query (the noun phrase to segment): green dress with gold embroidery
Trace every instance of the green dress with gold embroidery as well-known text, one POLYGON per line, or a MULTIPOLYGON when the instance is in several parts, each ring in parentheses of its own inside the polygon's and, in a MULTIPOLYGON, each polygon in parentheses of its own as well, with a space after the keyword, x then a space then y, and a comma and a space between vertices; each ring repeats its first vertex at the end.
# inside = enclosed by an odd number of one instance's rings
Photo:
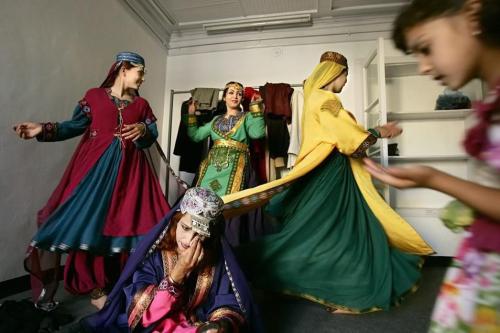
POLYGON ((227 116, 223 115, 214 117, 212 121, 202 126, 197 126, 195 115, 189 115, 187 119, 188 131, 188 135, 194 142, 199 142, 210 136, 213 143, 207 157, 201 164, 198 173, 198 179, 196 185, 211 189, 221 196, 246 189, 249 177, 249 167, 250 163, 249 154, 249 143, 251 139, 258 139, 265 136, 265 122, 262 112, 242 112, 234 116, 227 116))

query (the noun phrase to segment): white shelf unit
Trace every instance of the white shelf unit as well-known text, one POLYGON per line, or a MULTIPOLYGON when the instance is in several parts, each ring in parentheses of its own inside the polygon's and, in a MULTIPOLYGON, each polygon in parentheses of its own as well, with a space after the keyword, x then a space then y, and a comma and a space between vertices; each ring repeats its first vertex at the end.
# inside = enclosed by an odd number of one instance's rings
POLYGON ((458 110, 437 110, 430 112, 402 112, 398 113, 394 112, 387 112, 387 121, 400 121, 423 120, 437 120, 460 119, 465 119, 472 114, 472 109, 462 109, 458 110))
MULTIPOLYGON (((471 162, 463 150, 461 144, 463 136, 473 117, 471 109, 451 110, 434 110, 437 97, 443 92, 445 87, 418 73, 418 64, 415 58, 410 56, 385 56, 386 53, 395 53, 388 49, 385 41, 381 37, 377 42, 377 47, 364 62, 362 77, 363 83, 363 108, 366 128, 372 128, 393 121, 398 121, 403 129, 403 134, 398 138, 380 140, 368 150, 368 155, 384 166, 418 164, 426 164, 463 178, 470 178, 472 173, 471 162), (392 143, 397 143, 400 156, 389 156, 388 146, 392 143)), ((375 181, 375 185, 387 202, 407 220, 433 247, 439 256, 453 256, 461 236, 446 229, 438 218, 440 209, 453 199, 449 196, 427 189, 397 190, 375 181)), ((478 80, 460 90, 473 101, 482 97, 482 86, 478 80)))

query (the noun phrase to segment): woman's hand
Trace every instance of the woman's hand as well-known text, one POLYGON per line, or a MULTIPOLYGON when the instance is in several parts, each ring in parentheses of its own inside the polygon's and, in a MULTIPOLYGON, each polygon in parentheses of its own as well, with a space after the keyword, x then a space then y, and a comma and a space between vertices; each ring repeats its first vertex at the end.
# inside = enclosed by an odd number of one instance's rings
POLYGON ((398 122, 390 122, 386 124, 375 128, 380 134, 381 138, 393 138, 399 136, 402 132, 402 128, 398 126, 398 122))
POLYGON ((123 126, 122 133, 122 138, 126 140, 130 140, 135 141, 142 137, 146 132, 146 125, 143 123, 134 123, 136 124, 125 125, 123 126))
POLYGON ((197 101, 195 101, 195 100, 191 98, 189 103, 188 110, 188 114, 190 115, 194 115, 196 111, 197 105, 197 101))
POLYGON ((191 241, 189 248, 179 254, 177 262, 170 275, 170 277, 173 281, 177 283, 181 283, 188 274, 195 269, 203 257, 203 250, 202 243, 199 236, 197 234, 191 241))
POLYGON ((255 95, 254 93, 251 99, 251 102, 256 102, 263 101, 263 100, 260 94, 259 93, 255 93, 255 95))
POLYGON ((13 128, 14 130, 19 137, 23 139, 31 139, 35 137, 42 132, 42 124, 38 123, 30 122, 24 122, 14 125, 13 128))
MULTIPOLYGON (((258 112, 266 112, 265 111, 265 105, 261 96, 259 93, 255 93, 252 97, 250 102, 253 106, 253 103, 256 103, 258 106, 258 112)), ((257 110, 256 109, 252 109, 252 107, 250 107, 250 111, 255 112, 257 112, 257 110)))
POLYGON ((395 167, 385 168, 369 159, 365 158, 364 160, 365 168, 373 177, 389 185, 402 189, 402 188, 423 187, 429 187, 432 176, 433 177, 439 172, 435 169, 427 166, 420 165, 416 165, 403 168, 399 167, 395 167))

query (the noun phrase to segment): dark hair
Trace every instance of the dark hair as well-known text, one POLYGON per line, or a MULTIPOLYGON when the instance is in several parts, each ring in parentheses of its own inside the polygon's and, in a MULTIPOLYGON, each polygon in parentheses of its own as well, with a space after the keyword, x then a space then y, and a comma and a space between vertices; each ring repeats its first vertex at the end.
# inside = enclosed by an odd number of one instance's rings
MULTIPOLYGON (((406 43, 405 33, 410 29, 429 20, 458 14, 463 8, 467 0, 414 0, 402 10, 396 19, 393 26, 392 38, 397 48, 406 53, 410 52, 406 43)), ((497 46, 500 46, 500 26, 497 21, 500 16, 500 0, 481 0, 481 7, 479 15, 481 30, 481 34, 479 37, 485 43, 497 46)))
MULTIPOLYGON (((223 91, 223 97, 222 95, 223 99, 226 95, 229 88, 228 85, 235 84, 239 85, 241 88, 243 90, 243 85, 240 83, 235 81, 231 81, 227 83, 226 86, 223 91)), ((242 94, 243 92, 242 90, 242 94)))
POLYGON ((162 241, 160 248, 171 251, 173 251, 177 248, 176 237, 176 231, 178 222, 179 222, 183 215, 181 212, 176 212, 172 217, 168 226, 168 230, 167 233, 162 241))
MULTIPOLYGON (((100 86, 102 88, 110 88, 114 83, 119 73, 122 68, 129 69, 135 67, 131 62, 127 61, 122 61, 121 65, 117 62, 114 63, 110 69, 107 76, 100 86)), ((134 91, 135 95, 139 96, 139 94, 138 90, 134 89, 134 91)))

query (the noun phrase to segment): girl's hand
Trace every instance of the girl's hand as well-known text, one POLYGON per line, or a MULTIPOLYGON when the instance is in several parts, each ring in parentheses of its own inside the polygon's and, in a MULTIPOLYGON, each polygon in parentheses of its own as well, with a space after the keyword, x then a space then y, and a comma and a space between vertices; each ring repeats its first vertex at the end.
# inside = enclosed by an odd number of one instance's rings
POLYGON ((402 188, 423 187, 428 187, 431 179, 438 171, 436 169, 426 166, 416 165, 403 168, 399 167, 395 167, 385 168, 369 159, 365 158, 364 160, 365 168, 373 177, 389 185, 402 189, 402 188))
POLYGON ((136 124, 125 125, 123 126, 122 133, 122 138, 126 140, 130 140, 135 141, 142 137, 146 132, 146 125, 143 123, 134 123, 136 124))
POLYGON ((183 252, 179 254, 177 262, 171 273, 170 278, 178 283, 182 283, 185 277, 197 267, 203 257, 203 250, 202 243, 199 236, 197 235, 191 240, 190 247, 183 252))
POLYGON ((42 124, 38 123, 30 122, 24 122, 14 125, 13 128, 14 130, 19 137, 23 139, 31 139, 35 137, 42 132, 42 124))
POLYGON ((197 105, 197 101, 195 101, 195 100, 191 98, 189 104, 188 110, 188 114, 193 115, 195 114, 197 105))
POLYGON ((402 128, 399 127, 397 122, 390 122, 386 124, 385 125, 376 127, 376 130, 378 130, 382 138, 393 138, 399 136, 402 132, 402 128))

